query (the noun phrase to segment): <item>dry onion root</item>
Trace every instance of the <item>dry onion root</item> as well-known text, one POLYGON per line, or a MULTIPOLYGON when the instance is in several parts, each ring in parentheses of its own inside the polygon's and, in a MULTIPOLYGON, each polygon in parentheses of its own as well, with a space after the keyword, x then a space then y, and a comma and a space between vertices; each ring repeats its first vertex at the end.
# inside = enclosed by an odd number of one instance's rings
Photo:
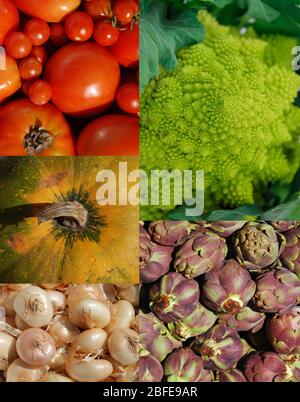
POLYGON ((134 321, 136 314, 138 285, 129 285, 125 287, 98 284, 92 285, 66 285, 61 284, 43 284, 39 286, 28 284, 22 285, 6 284, 0 285, 0 379, 9 382, 91 382, 110 381, 131 382, 137 380, 138 345, 139 335, 134 329, 134 321))

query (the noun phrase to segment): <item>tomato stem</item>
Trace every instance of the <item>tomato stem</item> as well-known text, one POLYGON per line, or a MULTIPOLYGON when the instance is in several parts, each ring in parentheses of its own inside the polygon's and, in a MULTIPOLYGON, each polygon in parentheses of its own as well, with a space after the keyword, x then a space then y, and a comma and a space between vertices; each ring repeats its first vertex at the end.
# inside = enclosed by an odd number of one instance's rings
POLYGON ((36 155, 41 153, 52 145, 54 136, 48 131, 44 129, 41 120, 37 119, 34 125, 30 126, 28 133, 26 133, 24 137, 23 144, 25 150, 28 155, 36 155))

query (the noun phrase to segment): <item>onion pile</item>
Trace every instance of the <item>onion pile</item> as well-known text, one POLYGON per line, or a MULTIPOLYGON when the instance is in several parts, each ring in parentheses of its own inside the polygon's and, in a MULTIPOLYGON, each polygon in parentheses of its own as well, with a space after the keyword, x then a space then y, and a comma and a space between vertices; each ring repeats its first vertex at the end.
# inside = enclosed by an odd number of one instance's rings
POLYGON ((96 284, 86 285, 43 284, 39 286, 28 284, 2 284, 0 288, 0 378, 7 382, 98 382, 102 381, 123 382, 137 381, 138 361, 138 348, 139 338, 136 328, 135 320, 138 303, 138 285, 121 286, 96 284))

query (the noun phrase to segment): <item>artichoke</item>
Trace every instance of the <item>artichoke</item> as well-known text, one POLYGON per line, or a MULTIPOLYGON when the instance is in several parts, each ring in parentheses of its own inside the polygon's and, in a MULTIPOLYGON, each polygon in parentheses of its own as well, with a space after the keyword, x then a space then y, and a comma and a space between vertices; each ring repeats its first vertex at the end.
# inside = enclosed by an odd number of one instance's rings
POLYGON ((276 232, 272 226, 266 223, 254 222, 248 222, 244 228, 237 232, 234 238, 234 248, 237 260, 242 266, 251 271, 256 271, 261 272, 273 267, 284 248, 285 240, 283 236, 276 232))
POLYGON ((269 223, 274 227, 275 231, 276 230, 279 232, 285 232, 289 230, 293 229, 298 226, 299 223, 296 221, 274 221, 269 223))
POLYGON ((300 300, 300 281, 294 273, 284 268, 280 268, 280 269, 268 272, 259 276, 256 280, 256 284, 257 288, 253 299, 256 306, 259 310, 269 313, 278 313, 282 314, 291 311, 292 308, 295 307, 300 300))
POLYGON ((176 321, 167 325, 169 329, 174 338, 178 339, 185 342, 188 338, 203 334, 209 330, 214 324, 217 318, 214 314, 199 303, 198 303, 196 308, 194 312, 190 315, 184 319, 180 321, 176 321))
POLYGON ((242 331, 251 331, 253 334, 260 330, 263 326, 266 318, 264 313, 260 312, 253 311, 250 307, 247 306, 242 310, 234 314, 223 314, 219 315, 219 323, 223 323, 239 332, 242 331))
POLYGON ((246 223, 245 221, 213 221, 215 222, 210 222, 205 226, 207 227, 212 231, 217 234, 223 237, 228 237, 243 227, 246 223))
POLYGON ((225 257, 228 251, 225 239, 220 237, 214 233, 210 232, 204 233, 197 233, 190 235, 183 245, 180 246, 176 252, 174 266, 176 271, 182 273, 187 278, 193 278, 205 273, 213 269, 219 268, 223 265, 225 257))
POLYGON ((300 279, 300 227, 290 230, 284 234, 286 241, 286 246, 281 255, 280 260, 284 267, 287 268, 296 274, 300 279))
POLYGON ((232 369, 228 370, 218 370, 216 373, 216 378, 217 382, 247 382, 247 381, 245 377, 241 371, 237 369, 232 369))
POLYGON ((149 228, 149 232, 153 241, 161 245, 168 246, 177 246, 182 244, 187 238, 193 229, 197 229, 197 225, 189 223, 188 221, 165 221, 159 220, 161 221, 155 221, 150 223, 149 228))
POLYGON ((244 372, 245 376, 249 382, 286 382, 290 381, 292 375, 291 371, 285 362, 281 358, 277 353, 273 352, 258 352, 251 355, 247 358, 245 363, 244 372))
POLYGON ((200 294, 199 285, 195 280, 189 280, 179 273, 175 272, 172 272, 164 275, 157 283, 153 284, 149 292, 150 306, 151 309, 156 316, 164 322, 168 323, 181 320, 192 314, 196 309, 200 294))
POLYGON ((300 307, 294 308, 291 312, 284 314, 280 315, 276 315, 269 319, 267 323, 267 333, 273 348, 277 353, 289 355, 300 355, 300 307))
POLYGON ((146 283, 150 283, 154 282, 158 279, 163 275, 169 271, 172 258, 173 247, 168 247, 152 243, 152 254, 150 258, 146 264, 145 264, 141 270, 141 278, 142 282, 146 283))
POLYGON ((150 236, 141 224, 139 226, 139 266, 141 270, 144 266, 149 260, 151 256, 152 250, 152 245, 150 236))
POLYGON ((205 364, 205 369, 216 369, 227 370, 233 368, 244 354, 244 345, 237 331, 223 324, 218 324, 210 329, 206 334, 197 337, 193 348, 196 353, 200 354, 205 364))
POLYGON ((139 359, 139 382, 160 382, 162 379, 164 374, 162 365, 161 364, 155 357, 150 355, 145 355, 147 356, 141 356, 139 359))
POLYGON ((201 376, 198 381, 199 382, 213 382, 214 380, 214 375, 213 371, 208 370, 204 369, 203 370, 201 376))
POLYGON ((168 354, 172 352, 173 350, 182 346, 181 342, 173 338, 169 331, 159 319, 152 313, 145 314, 140 312, 137 318, 138 322, 139 332, 139 340, 141 349, 149 352, 160 362, 164 360, 168 354))
POLYGON ((253 296, 255 292, 256 286, 249 273, 234 260, 230 260, 221 268, 217 268, 207 273, 204 278, 203 295, 203 300, 206 305, 213 310, 220 313, 236 313, 242 310, 253 296))
POLYGON ((199 382, 202 376, 203 372, 203 362, 201 358, 194 353, 191 349, 185 348, 180 348, 172 353, 166 360, 164 364, 164 371, 166 378, 168 382, 199 382))

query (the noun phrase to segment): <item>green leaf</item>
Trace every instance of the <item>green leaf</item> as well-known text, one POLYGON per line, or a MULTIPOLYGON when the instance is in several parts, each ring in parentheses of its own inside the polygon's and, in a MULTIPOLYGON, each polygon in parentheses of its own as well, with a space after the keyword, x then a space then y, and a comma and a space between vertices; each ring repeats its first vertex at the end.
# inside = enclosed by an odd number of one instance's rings
POLYGON ((262 210, 259 206, 255 205, 247 205, 231 210, 216 210, 211 213, 208 217, 207 220, 212 221, 232 221, 239 220, 237 221, 246 220, 252 220, 256 219, 260 216, 263 211, 262 210))
POLYGON ((246 21, 250 19, 248 18, 254 18, 270 22, 276 19, 280 16, 280 12, 275 9, 261 0, 248 0, 248 9, 247 13, 243 16, 243 20, 246 21))
POLYGON ((262 214, 261 219, 266 220, 300 220, 300 197, 298 194, 298 197, 294 199, 295 200, 280 205, 262 214))
POLYGON ((149 80, 159 74, 160 65, 169 70, 175 68, 177 64, 176 54, 179 49, 202 41, 204 34, 204 30, 202 25, 198 19, 196 10, 186 10, 180 13, 172 13, 172 19, 169 18, 170 13, 175 10, 170 9, 168 2, 164 2, 157 0, 149 0, 142 2, 142 14, 140 24, 140 86, 142 91, 149 80))
POLYGON ((219 8, 221 8, 225 7, 230 4, 233 3, 234 0, 212 0, 213 4, 219 8))
POLYGON ((165 218, 167 220, 186 220, 193 221, 206 219, 207 214, 203 214, 200 216, 192 216, 194 217, 188 216, 186 214, 186 209, 191 207, 185 206, 187 205, 183 205, 177 207, 173 210, 169 212, 168 213, 165 218))

